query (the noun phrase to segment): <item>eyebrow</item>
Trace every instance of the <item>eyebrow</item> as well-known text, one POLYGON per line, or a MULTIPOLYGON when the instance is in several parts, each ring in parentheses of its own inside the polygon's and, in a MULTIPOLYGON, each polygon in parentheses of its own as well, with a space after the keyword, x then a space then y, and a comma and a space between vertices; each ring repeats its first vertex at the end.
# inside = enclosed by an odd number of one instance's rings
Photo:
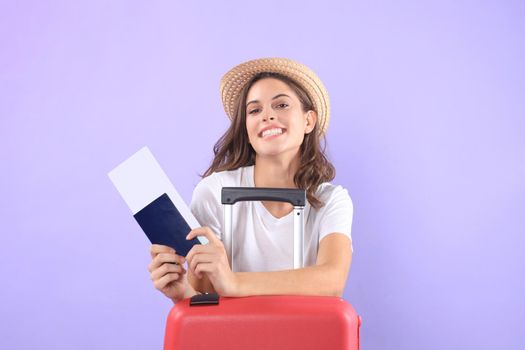
MULTIPOLYGON (((288 97, 290 98, 291 97, 283 93, 282 93, 280 94, 279 94, 273 97, 272 100, 274 100, 278 98, 283 96, 288 97)), ((258 100, 253 100, 249 102, 245 105, 247 106, 252 103, 257 103, 261 101, 258 100)))

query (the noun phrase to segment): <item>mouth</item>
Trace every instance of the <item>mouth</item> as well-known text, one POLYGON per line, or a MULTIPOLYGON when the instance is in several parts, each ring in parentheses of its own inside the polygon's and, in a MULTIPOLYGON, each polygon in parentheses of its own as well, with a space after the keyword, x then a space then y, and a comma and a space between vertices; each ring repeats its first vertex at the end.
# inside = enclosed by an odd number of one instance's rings
POLYGON ((282 128, 273 128, 265 130, 258 134, 258 136, 264 139, 270 138, 271 137, 275 137, 281 135, 286 132, 286 129, 282 128))

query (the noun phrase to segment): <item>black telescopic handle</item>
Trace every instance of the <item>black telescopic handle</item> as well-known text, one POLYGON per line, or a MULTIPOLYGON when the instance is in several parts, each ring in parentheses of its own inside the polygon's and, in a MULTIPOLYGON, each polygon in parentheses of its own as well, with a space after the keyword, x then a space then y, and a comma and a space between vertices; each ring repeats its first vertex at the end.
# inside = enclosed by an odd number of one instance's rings
POLYGON ((295 206, 304 207, 306 202, 305 189, 277 188, 265 188, 259 187, 255 188, 249 187, 223 187, 221 197, 222 204, 227 204, 232 205, 240 201, 272 201, 287 202, 295 206))

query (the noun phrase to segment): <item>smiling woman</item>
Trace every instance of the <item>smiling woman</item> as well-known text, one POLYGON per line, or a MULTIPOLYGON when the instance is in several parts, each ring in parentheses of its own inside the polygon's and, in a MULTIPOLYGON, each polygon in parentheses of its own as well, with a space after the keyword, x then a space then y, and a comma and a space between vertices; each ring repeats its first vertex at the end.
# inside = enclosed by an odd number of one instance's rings
POLYGON ((266 58, 244 62, 226 73, 221 81, 221 93, 225 110, 232 123, 214 147, 214 159, 194 191, 191 206, 192 212, 203 227, 190 232, 188 239, 201 235, 207 237, 210 243, 193 247, 186 257, 189 273, 180 265, 184 260, 172 248, 154 245, 151 249, 152 260, 149 269, 156 288, 174 301, 199 293, 216 291, 225 296, 239 296, 273 294, 342 295, 350 267, 352 254, 351 230, 353 210, 352 202, 345 188, 330 183, 335 174, 335 169, 325 156, 321 143, 327 128, 329 119, 329 103, 327 91, 315 73, 305 66, 289 59, 277 58, 266 58), (300 188, 306 191, 308 200, 304 212, 305 222, 304 239, 305 268, 292 270, 292 204, 277 202, 245 202, 236 204, 236 220, 233 224, 237 244, 233 251, 235 271, 231 270, 221 239, 224 226, 220 196, 221 188, 229 186, 289 188, 300 188))

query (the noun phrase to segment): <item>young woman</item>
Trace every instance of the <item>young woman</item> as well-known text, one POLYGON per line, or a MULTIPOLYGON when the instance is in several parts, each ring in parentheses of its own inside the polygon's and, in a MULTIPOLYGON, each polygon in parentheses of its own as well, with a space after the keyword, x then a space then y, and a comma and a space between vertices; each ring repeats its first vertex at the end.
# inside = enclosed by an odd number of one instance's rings
POLYGON ((208 244, 194 246, 185 259, 170 247, 157 245, 151 247, 152 260, 148 268, 155 287, 175 302, 199 293, 216 291, 223 296, 278 295, 293 294, 342 296, 352 258, 351 228, 353 211, 351 199, 344 188, 328 183, 335 177, 335 169, 325 156, 321 144, 329 122, 329 102, 327 92, 316 74, 304 65, 285 58, 264 58, 246 62, 233 68, 221 80, 221 94, 226 113, 233 122, 214 147, 215 158, 194 191, 191 206, 192 213, 203 226, 189 232, 188 239, 203 235, 209 240, 208 244), (303 188, 307 194, 307 202, 304 212, 305 267, 293 270, 293 208, 291 204, 276 202, 243 202, 235 204, 233 230, 235 241, 233 256, 235 271, 231 270, 221 236, 223 229, 223 209, 220 201, 221 187, 241 187, 303 188), (183 267, 186 261, 188 270, 183 267))

